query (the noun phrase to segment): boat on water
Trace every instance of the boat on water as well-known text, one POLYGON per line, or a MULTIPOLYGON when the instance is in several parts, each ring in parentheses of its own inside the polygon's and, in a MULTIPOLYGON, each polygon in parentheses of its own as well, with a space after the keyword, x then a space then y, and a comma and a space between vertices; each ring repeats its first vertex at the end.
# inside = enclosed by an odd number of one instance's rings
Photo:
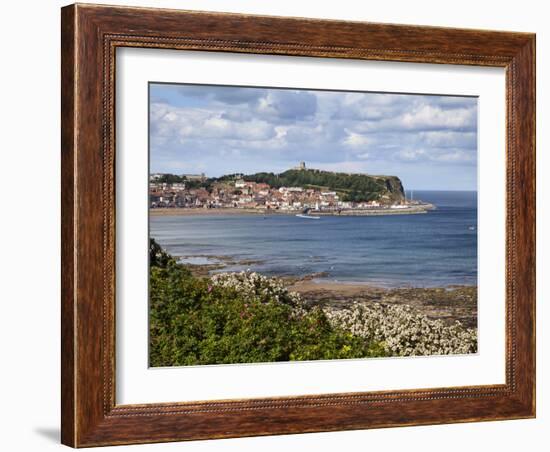
POLYGON ((317 216, 309 215, 309 211, 312 209, 306 208, 300 214, 296 214, 296 217, 301 218, 319 220, 321 216, 317 216))
POLYGON ((294 216, 301 218, 311 219, 318 220, 320 219, 320 216, 314 216, 306 214, 297 214, 294 216))

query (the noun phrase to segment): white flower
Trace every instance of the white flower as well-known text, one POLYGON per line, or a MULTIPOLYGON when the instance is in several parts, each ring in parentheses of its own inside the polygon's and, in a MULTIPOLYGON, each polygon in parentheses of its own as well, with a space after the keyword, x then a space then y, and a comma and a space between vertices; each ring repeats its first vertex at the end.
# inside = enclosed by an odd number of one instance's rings
POLYGON ((431 320, 425 315, 416 312, 408 305, 390 305, 376 304, 371 307, 359 303, 355 303, 346 309, 325 308, 325 312, 331 324, 348 330, 352 333, 371 341, 375 341, 383 343, 387 353, 396 356, 434 355, 435 354, 463 354, 477 352, 477 333, 475 329, 465 329, 458 321, 453 325, 447 326, 440 320, 431 320))

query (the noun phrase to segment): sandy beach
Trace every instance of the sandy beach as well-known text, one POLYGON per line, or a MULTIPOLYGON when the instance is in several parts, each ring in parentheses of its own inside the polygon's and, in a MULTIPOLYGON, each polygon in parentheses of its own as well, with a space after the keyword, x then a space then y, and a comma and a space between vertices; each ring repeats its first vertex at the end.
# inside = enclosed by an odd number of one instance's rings
MULTIPOLYGON (((295 215, 301 213, 301 210, 276 210, 256 209, 234 208, 213 208, 209 209, 201 208, 153 208, 149 210, 151 216, 206 216, 229 215, 295 215)), ((340 212, 324 211, 319 212, 315 211, 311 212, 311 215, 330 216, 369 216, 392 215, 400 215, 423 214, 435 208, 435 205, 427 204, 401 209, 374 209, 364 210, 355 209, 341 210, 340 212)))
POLYGON ((150 216, 203 216, 226 215, 264 215, 267 213, 263 210, 251 209, 230 208, 216 209, 192 208, 154 208, 149 210, 150 216))

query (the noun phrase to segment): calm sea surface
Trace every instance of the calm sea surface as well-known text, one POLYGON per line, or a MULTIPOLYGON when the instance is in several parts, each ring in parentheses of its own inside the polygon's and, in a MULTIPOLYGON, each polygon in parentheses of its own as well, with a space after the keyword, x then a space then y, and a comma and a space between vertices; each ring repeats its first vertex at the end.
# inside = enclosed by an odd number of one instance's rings
POLYGON ((323 279, 346 282, 360 282, 392 287, 409 286, 422 287, 477 283, 477 192, 414 191, 414 198, 436 204, 437 210, 418 215, 407 215, 352 217, 322 217, 318 221, 283 215, 262 216, 238 215, 218 216, 151 216, 150 221, 150 234, 173 255, 187 257, 187 262, 201 264, 216 261, 215 256, 227 256, 236 261, 253 261, 258 263, 226 267, 223 271, 235 271, 248 269, 270 275, 304 275, 322 272, 327 274, 323 279))

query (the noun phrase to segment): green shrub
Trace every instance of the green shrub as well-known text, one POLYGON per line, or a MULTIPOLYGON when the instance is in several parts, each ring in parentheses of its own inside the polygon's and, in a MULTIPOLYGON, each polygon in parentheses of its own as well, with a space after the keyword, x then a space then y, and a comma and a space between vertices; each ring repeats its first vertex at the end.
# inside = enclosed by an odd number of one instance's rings
POLYGON ((280 361, 356 358, 385 355, 381 344, 367 341, 331 324, 322 310, 318 308, 307 310, 297 304, 296 295, 286 291, 277 280, 247 273, 210 279, 193 277, 185 267, 179 264, 152 241, 151 248, 155 256, 150 267, 150 366, 163 366, 269 362, 280 361))

